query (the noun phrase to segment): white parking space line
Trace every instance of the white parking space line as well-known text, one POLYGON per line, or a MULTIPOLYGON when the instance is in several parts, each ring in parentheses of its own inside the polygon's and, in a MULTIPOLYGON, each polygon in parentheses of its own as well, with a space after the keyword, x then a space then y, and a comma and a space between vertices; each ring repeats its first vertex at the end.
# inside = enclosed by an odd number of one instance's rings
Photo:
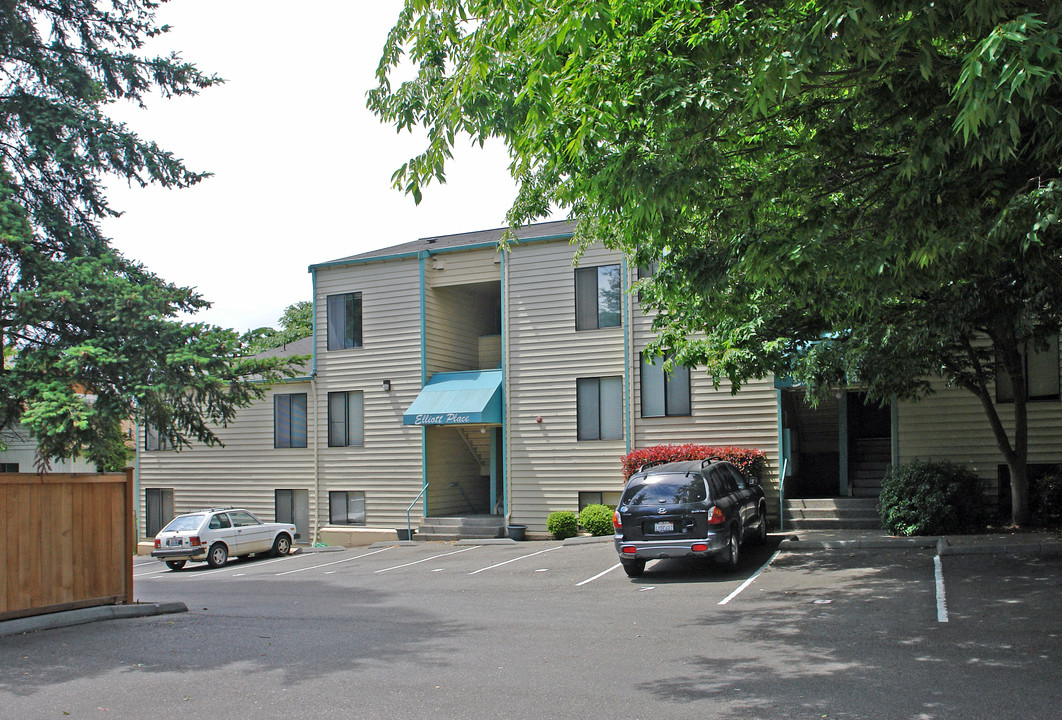
POLYGON ((576 584, 576 588, 585 585, 598 579, 618 568, 622 565, 620 563, 616 563, 616 564, 609 568, 594 576, 576 584))
POLYGON ((147 576, 151 576, 173 572, 175 572, 160 563, 160 566, 155 569, 137 573, 135 571, 133 575, 134 578, 147 576))
POLYGON ((781 551, 778 550, 751 576, 736 589, 725 598, 717 604, 720 605, 725 605, 727 604, 755 581, 760 574, 777 558, 781 551))
POLYGON ((473 571, 467 574, 472 575, 506 565, 514 562, 558 549, 563 546, 557 546, 515 558, 499 563, 473 571))
POLYGON ((441 554, 415 561, 374 571, 377 573, 381 573, 393 570, 407 567, 450 555, 458 554, 470 550, 475 549, 482 546, 472 546, 459 550, 441 554))
POLYGON ((938 622, 944 623, 949 622, 946 601, 941 558, 938 554, 934 556, 935 576, 936 594, 937 616, 938 622))
POLYGON ((380 553, 394 548, 396 546, 390 546, 356 556, 335 561, 282 572, 275 574, 278 576, 300 572, 343 563, 380 553))

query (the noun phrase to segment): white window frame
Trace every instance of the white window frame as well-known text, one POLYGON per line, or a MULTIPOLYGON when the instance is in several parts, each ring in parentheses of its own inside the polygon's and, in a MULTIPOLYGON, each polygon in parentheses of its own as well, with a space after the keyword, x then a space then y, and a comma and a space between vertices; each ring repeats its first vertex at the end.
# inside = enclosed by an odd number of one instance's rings
POLYGON ((577 441, 622 440, 624 436, 624 418, 623 379, 619 376, 580 378, 576 379, 577 429, 577 441))
POLYGON ((366 525, 367 521, 366 495, 364 491, 329 491, 329 525, 360 526, 366 525), (351 500, 354 500, 354 511, 352 516, 351 500), (357 508, 360 504, 360 520, 357 508))
POLYGON ((351 292, 326 296, 326 346, 328 351, 358 348, 363 346, 363 305, 361 292, 351 292))
POLYGON ((295 393, 281 394, 274 394, 274 448, 280 449, 299 448, 306 448, 308 435, 307 393, 295 393), (292 403, 301 404, 301 416, 298 412, 300 408, 296 407, 294 413, 292 409, 292 403))
POLYGON ((577 331, 593 330, 611 327, 621 327, 623 323, 623 308, 622 267, 619 263, 575 269, 575 319, 577 331), (603 288, 602 279, 606 279, 615 272, 615 293, 618 304, 613 318, 608 317, 614 313, 604 310, 606 295, 613 295, 612 291, 603 288))
POLYGON ((642 352, 641 359, 640 387, 641 391, 641 418, 658 417, 688 417, 692 415, 692 395, 689 367, 674 365, 669 375, 664 368, 665 358, 651 357, 642 352), (662 407, 662 412, 657 412, 656 407, 662 407), (659 392, 663 397, 656 397, 659 392))

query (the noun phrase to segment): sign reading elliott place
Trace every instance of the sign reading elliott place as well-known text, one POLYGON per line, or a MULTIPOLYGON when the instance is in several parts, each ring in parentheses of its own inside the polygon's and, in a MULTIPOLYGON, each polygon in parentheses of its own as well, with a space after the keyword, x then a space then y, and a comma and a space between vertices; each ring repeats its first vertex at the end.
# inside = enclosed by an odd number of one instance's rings
POLYGON ((466 424, 472 422, 471 415, 462 415, 450 413, 451 414, 420 414, 416 415, 414 425, 433 425, 456 424, 466 424))

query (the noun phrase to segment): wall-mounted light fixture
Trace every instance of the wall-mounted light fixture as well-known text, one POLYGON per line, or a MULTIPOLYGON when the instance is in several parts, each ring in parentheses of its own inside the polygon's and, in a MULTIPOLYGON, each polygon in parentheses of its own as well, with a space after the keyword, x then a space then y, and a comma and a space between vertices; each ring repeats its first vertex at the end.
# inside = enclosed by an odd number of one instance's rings
POLYGON ((382 380, 382 385, 383 391, 387 392, 391 392, 391 380, 387 379, 382 380))

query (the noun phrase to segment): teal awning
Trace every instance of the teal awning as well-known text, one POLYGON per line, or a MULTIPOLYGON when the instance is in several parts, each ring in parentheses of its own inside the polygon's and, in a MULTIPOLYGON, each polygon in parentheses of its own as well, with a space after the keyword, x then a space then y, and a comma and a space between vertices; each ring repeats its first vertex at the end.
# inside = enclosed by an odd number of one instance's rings
POLYGON ((483 370, 462 372, 440 373, 433 376, 403 415, 403 425, 501 424, 502 420, 502 392, 503 370, 483 370))

